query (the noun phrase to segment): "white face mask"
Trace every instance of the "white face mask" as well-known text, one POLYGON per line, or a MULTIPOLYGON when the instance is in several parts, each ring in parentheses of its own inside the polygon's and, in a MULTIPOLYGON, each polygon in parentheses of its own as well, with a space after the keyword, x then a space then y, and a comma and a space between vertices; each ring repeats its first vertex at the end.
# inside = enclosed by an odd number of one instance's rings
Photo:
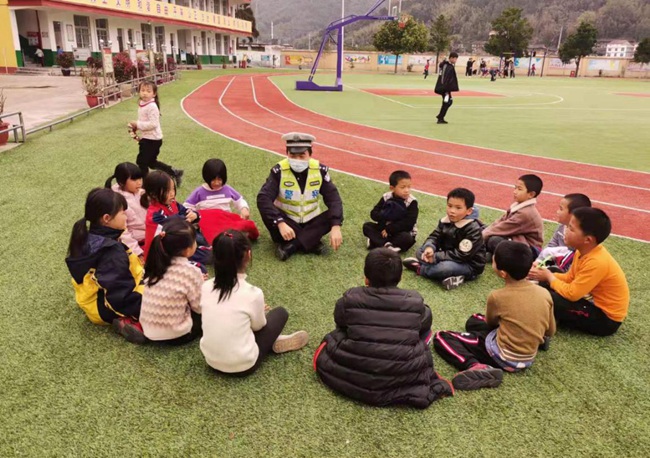
POLYGON ((309 162, 307 161, 288 158, 291 169, 297 173, 299 173, 303 172, 308 168, 309 164, 309 162))

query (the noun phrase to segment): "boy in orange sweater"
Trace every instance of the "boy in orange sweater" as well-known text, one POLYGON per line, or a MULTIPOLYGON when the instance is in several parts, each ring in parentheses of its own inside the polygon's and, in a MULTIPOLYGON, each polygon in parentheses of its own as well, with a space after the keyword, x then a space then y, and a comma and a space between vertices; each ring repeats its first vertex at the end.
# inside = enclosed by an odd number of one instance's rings
POLYGON ((598 208, 583 207, 575 210, 565 232, 565 243, 577 250, 571 269, 566 273, 552 273, 546 269, 532 268, 528 278, 542 282, 548 282, 553 300, 555 317, 559 324, 595 335, 602 336, 612 335, 616 332, 627 315, 629 306, 629 290, 625 275, 620 266, 601 243, 608 237, 611 231, 611 221, 605 212, 598 208))

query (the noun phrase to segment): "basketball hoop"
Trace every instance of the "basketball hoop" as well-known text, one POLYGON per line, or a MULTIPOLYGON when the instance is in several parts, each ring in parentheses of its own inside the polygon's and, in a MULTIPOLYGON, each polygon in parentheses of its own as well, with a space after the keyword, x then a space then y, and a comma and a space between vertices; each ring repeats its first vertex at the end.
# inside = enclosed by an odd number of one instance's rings
POLYGON ((408 15, 404 13, 403 12, 400 16, 399 20, 398 25, 400 29, 404 29, 407 21, 408 21, 408 15))

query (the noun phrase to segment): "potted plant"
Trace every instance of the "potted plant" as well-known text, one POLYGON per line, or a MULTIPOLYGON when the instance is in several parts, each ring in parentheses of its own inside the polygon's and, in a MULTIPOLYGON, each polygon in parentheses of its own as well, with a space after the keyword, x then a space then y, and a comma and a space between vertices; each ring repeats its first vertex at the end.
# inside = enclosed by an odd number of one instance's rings
POLYGON ((61 71, 63 76, 70 76, 71 71, 70 69, 74 63, 74 57, 72 53, 66 52, 57 55, 56 60, 57 65, 61 66, 61 71))
MULTIPOLYGON (((6 100, 6 96, 4 96, 3 90, 4 89, 0 88, 0 116, 4 112, 4 108, 6 100)), ((9 131, 0 133, 0 146, 5 145, 8 141, 9 135, 9 131)), ((12 124, 4 122, 0 118, 0 131, 8 129, 12 124)))
POLYGON ((113 56, 113 65, 115 82, 120 84, 120 96, 123 98, 132 96, 132 86, 131 81, 135 75, 135 68, 127 52, 123 52, 113 56))
POLYGON ((102 91, 103 89, 100 80, 100 74, 98 69, 94 67, 90 67, 83 70, 81 76, 82 86, 85 93, 88 105, 91 109, 97 106, 102 102, 102 91))

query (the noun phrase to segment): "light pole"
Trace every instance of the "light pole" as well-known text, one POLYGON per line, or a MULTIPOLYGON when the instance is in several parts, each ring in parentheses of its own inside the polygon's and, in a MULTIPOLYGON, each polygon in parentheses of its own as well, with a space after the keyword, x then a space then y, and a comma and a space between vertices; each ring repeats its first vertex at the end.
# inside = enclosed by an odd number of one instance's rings
POLYGON ((76 59, 75 52, 77 51, 77 47, 74 43, 71 47, 73 55, 73 68, 75 76, 76 76, 76 59))
POLYGON ((161 49, 163 57, 163 71, 165 74, 165 79, 167 76, 166 77, 167 69, 167 63, 166 48, 166 44, 164 43, 162 44, 161 45, 161 49))

